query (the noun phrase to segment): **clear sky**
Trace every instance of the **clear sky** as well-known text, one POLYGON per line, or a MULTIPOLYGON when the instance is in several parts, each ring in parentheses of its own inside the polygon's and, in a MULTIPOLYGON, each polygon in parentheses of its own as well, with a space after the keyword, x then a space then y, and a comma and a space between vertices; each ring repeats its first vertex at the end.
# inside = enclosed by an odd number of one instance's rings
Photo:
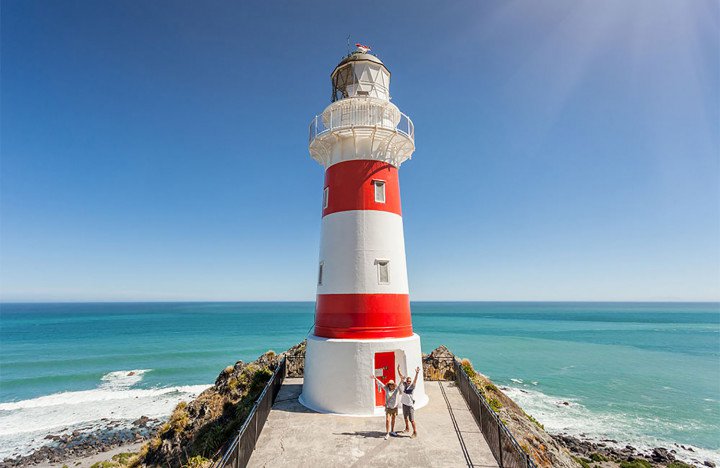
POLYGON ((346 38, 369 44, 392 71, 392 100, 415 122, 417 151, 400 169, 411 298, 415 300, 720 300, 720 90, 719 3, 714 0, 507 1, 423 2, 70 1, 2 0, 2 145, 0 251, 3 301, 101 300, 313 300, 315 292, 323 171, 307 154, 307 124, 330 103, 329 74, 346 51, 346 38))

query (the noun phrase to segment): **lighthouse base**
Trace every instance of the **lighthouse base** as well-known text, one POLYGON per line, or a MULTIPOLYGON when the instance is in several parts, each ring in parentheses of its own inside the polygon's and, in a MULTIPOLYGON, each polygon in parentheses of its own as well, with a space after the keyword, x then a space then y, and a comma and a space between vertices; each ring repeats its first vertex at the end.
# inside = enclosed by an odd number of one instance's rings
POLYGON ((423 383, 420 337, 416 334, 405 338, 375 339, 360 340, 323 338, 312 335, 308 337, 305 361, 303 390, 299 398, 300 403, 308 408, 318 412, 352 416, 375 416, 384 415, 382 397, 377 394, 377 383, 370 378, 374 375, 385 375, 399 383, 400 376, 396 374, 398 364, 404 376, 414 377, 416 368, 420 366, 420 372, 413 395, 415 400, 415 408, 424 407, 428 402, 423 383))

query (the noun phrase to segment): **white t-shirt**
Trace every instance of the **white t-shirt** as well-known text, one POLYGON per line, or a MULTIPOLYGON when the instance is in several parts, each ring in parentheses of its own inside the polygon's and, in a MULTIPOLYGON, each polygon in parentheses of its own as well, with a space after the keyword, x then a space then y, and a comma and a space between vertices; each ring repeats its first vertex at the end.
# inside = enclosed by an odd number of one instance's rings
POLYGON ((414 405, 414 400, 411 393, 405 393, 407 388, 412 392, 416 386, 412 385, 408 385, 404 382, 400 383, 401 397, 401 402, 403 405, 412 406, 414 405))

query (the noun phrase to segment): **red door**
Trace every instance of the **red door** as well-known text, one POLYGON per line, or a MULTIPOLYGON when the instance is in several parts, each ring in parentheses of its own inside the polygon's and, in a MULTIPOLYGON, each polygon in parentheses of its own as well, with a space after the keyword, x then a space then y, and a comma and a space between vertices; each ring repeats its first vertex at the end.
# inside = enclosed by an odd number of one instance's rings
MULTIPOLYGON (((374 368, 375 374, 385 385, 390 379, 395 380, 395 353, 393 352, 375 353, 374 368)), ((378 387, 377 382, 375 382, 375 394, 376 406, 385 406, 385 394, 383 389, 378 387)))

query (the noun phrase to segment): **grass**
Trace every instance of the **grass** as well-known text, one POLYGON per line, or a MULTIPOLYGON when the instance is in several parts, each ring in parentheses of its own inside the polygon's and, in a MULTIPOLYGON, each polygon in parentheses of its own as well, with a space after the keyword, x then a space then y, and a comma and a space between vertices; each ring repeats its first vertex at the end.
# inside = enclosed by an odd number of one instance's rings
POLYGON ((595 462, 599 462, 608 461, 608 458, 599 453, 594 453, 590 454, 590 459, 595 462))
POLYGON ((544 430, 544 425, 542 424, 536 419, 531 415, 523 411, 527 418, 532 422, 540 429, 544 430))
POLYGON ((638 459, 638 460, 629 461, 625 461, 620 463, 620 468, 652 468, 652 464, 644 460, 642 460, 638 459))
POLYGON ((676 461, 669 464, 668 464, 666 468, 694 468, 693 465, 678 461, 676 461))
POLYGON ((137 453, 131 452, 123 452, 112 456, 112 460, 120 464, 121 465, 126 466, 130 465, 133 460, 133 458, 137 456, 137 453))
POLYGON ((503 406, 501 402, 497 399, 493 397, 488 399, 488 403, 492 410, 497 413, 503 406))
POLYGON ((189 416, 186 409, 188 404, 182 400, 176 407, 172 414, 168 423, 171 429, 177 433, 181 433, 189 423, 189 416))
POLYGON ((468 359, 464 359, 462 360, 461 361, 461 366, 469 377, 471 378, 475 377, 476 373, 471 363, 468 359))
POLYGON ((188 459, 186 464, 183 465, 183 468, 202 468, 208 465, 211 461, 211 460, 202 456, 198 455, 188 459))
POLYGON ((583 458, 577 457, 572 457, 574 461, 575 461, 583 468, 591 468, 591 466, 589 463, 591 460, 583 458))
POLYGON ((101 461, 93 464, 90 468, 115 468, 120 466, 117 462, 109 461, 101 461))

